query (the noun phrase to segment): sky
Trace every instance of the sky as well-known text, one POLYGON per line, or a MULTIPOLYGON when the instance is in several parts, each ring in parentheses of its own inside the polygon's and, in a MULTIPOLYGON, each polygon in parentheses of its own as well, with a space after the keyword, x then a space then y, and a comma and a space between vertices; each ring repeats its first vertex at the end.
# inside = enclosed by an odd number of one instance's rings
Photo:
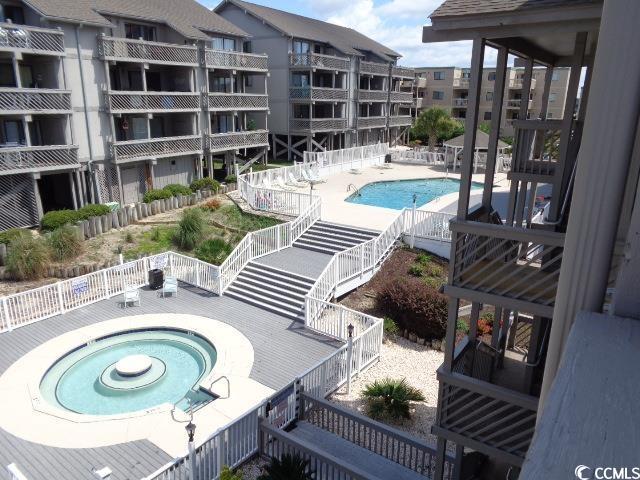
MULTIPOLYGON (((428 15, 437 8, 443 0, 251 0, 255 3, 353 28, 402 54, 399 64, 410 67, 433 66, 450 66, 469 67, 471 58, 471 42, 450 42, 435 44, 421 44, 422 27, 428 23, 428 15)), ((487 48, 485 66, 495 66, 495 51, 487 48)), ((198 0, 210 9, 218 4, 218 0, 198 0)))

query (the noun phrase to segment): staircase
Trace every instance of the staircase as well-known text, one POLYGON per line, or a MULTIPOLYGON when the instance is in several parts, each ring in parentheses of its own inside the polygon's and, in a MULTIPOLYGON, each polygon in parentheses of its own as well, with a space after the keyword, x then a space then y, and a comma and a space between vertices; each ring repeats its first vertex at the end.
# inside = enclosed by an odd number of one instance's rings
POLYGON ((314 279, 256 262, 250 262, 238 275, 225 292, 227 296, 288 318, 303 321, 304 315, 305 296, 314 284, 314 279))
POLYGON ((293 246, 332 255, 360 244, 378 236, 380 232, 355 227, 336 224, 321 221, 317 221, 302 235, 293 243, 293 246))

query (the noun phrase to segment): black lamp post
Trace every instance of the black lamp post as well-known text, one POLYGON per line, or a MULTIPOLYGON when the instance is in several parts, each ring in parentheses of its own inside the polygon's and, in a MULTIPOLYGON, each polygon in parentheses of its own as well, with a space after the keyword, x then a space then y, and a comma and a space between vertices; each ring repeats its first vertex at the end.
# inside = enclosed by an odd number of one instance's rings
POLYGON ((353 337, 354 328, 353 324, 349 324, 347 328, 348 332, 348 337, 351 338, 353 337))
POLYGON ((196 425, 190 421, 185 427, 186 430, 188 435, 188 440, 191 444, 194 440, 194 438, 196 427, 196 425))

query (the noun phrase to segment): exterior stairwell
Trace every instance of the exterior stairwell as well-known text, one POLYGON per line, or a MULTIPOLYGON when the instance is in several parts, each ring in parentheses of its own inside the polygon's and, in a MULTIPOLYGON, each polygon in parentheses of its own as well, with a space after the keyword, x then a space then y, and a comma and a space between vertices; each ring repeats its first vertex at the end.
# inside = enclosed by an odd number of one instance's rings
POLYGON ((330 223, 321 221, 317 221, 302 235, 292 244, 296 247, 311 250, 332 255, 360 244, 378 236, 380 232, 372 230, 368 230, 355 227, 330 223))
POLYGON ((255 262, 250 262, 238 275, 226 291, 225 295, 274 313, 299 321, 304 321, 304 314, 305 296, 314 283, 314 279, 270 266, 255 262))

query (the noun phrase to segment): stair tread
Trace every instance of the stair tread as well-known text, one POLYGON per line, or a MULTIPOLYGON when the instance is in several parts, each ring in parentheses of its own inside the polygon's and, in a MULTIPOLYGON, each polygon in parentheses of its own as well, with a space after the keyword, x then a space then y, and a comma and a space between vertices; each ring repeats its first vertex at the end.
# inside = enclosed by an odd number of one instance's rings
POLYGON ((299 321, 304 321, 304 316, 302 312, 294 312, 290 310, 285 310, 276 306, 272 305, 265 304, 256 299, 244 297, 242 295, 232 291, 233 292, 228 291, 224 294, 239 301, 246 303, 273 313, 275 313, 285 317, 299 321))
POLYGON ((328 231, 319 229, 315 229, 311 226, 302 236, 309 235, 319 235, 332 238, 335 238, 339 240, 345 240, 357 242, 359 243, 364 242, 377 237, 366 237, 366 239, 362 238, 365 236, 358 236, 348 235, 340 233, 336 233, 332 231, 328 231))
MULTIPOLYGON (((275 279, 270 277, 267 277, 269 284, 274 284, 281 285, 286 288, 299 292, 301 295, 305 295, 312 286, 304 287, 293 283, 275 279)), ((265 277, 261 276, 255 272, 242 270, 236 279, 241 279, 247 282, 254 282, 260 285, 264 284, 265 280, 265 277)))
POLYGON ((315 279, 310 277, 305 276, 300 274, 277 268, 270 265, 258 262, 253 261, 249 262, 245 268, 249 267, 255 270, 267 271, 268 272, 281 277, 288 280, 291 279, 307 284, 313 285, 315 283, 315 279))
POLYGON ((237 279, 230 285, 249 289, 251 291, 258 290, 259 294, 261 292, 260 288, 262 288, 265 293, 269 293, 276 296, 284 298, 286 300, 290 298, 294 299, 294 303, 304 303, 304 294, 291 292, 281 288, 275 287, 269 285, 265 285, 261 287, 254 285, 248 283, 239 278, 235 278, 237 279))
POLYGON ((344 248, 332 248, 328 246, 321 246, 310 243, 303 241, 297 240, 293 245, 300 248, 305 248, 311 250, 317 251, 323 253, 327 253, 332 255, 340 252, 346 249, 344 248))
POLYGON ((300 236, 297 241, 305 241, 313 243, 317 243, 323 245, 339 247, 346 249, 360 244, 362 242, 351 243, 353 242, 337 242, 331 239, 327 239, 322 237, 308 236, 300 236))
POLYGON ((319 221, 314 223, 314 225, 321 226, 325 226, 348 231, 352 231, 356 233, 360 233, 374 236, 378 236, 381 232, 379 231, 366 229, 354 226, 349 225, 345 225, 328 222, 323 221, 319 221))
POLYGON ((262 303, 273 304, 281 309, 291 311, 296 313, 301 312, 304 306, 304 302, 282 302, 260 294, 244 290, 232 284, 227 290, 227 293, 235 294, 237 296, 247 298, 252 298, 262 303))

